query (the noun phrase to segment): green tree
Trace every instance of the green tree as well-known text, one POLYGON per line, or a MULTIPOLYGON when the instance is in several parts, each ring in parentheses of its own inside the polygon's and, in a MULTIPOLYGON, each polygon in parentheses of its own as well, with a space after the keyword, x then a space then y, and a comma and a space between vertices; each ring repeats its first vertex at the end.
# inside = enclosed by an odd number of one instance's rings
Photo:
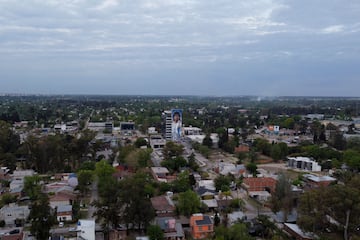
POLYGON ((77 188, 83 196, 89 192, 91 183, 93 182, 94 174, 95 173, 91 170, 81 170, 77 173, 78 183, 77 188))
POLYGON ((189 173, 188 171, 184 171, 178 175, 176 180, 172 182, 173 190, 175 192, 184 192, 190 189, 191 189, 190 181, 189 177, 189 173))
POLYGON ((24 181, 24 185, 23 190, 28 197, 32 200, 36 200, 39 195, 41 192, 41 187, 40 183, 41 179, 38 175, 33 175, 35 176, 29 176, 25 177, 24 181))
POLYGON ((123 206, 121 220, 127 224, 131 224, 138 227, 138 229, 146 228, 155 215, 149 198, 149 193, 145 190, 147 189, 147 185, 151 184, 150 177, 142 173, 136 173, 133 177, 120 181, 120 196, 121 202, 120 206, 123 206))
POLYGON ((209 147, 207 148, 212 148, 213 142, 210 136, 210 134, 206 134, 205 138, 204 138, 202 143, 203 145, 209 147))
POLYGON ((350 149, 344 152, 343 158, 345 162, 351 169, 356 170, 360 170, 360 153, 354 150, 350 149))
POLYGON ((143 146, 147 146, 148 143, 145 138, 139 137, 141 138, 137 138, 134 144, 137 148, 139 148, 143 146))
POLYGON ((277 144, 275 144, 271 146, 271 155, 270 153, 271 158, 273 158, 275 162, 279 162, 277 161, 280 160, 282 157, 282 152, 280 146, 277 144))
POLYGON ((194 191, 190 190, 187 191, 179 194, 177 208, 180 214, 182 214, 186 216, 190 216, 192 214, 199 212, 201 205, 201 204, 200 200, 198 196, 194 191))
POLYGON ((187 161, 181 156, 180 156, 169 159, 165 159, 165 160, 161 162, 161 166, 168 168, 171 172, 178 172, 180 168, 185 167, 187 165, 187 161))
POLYGON ((292 187, 291 182, 288 176, 287 176, 283 173, 281 173, 278 177, 276 184, 275 190, 276 191, 272 192, 271 201, 272 211, 275 213, 281 210, 282 210, 284 214, 284 218, 283 221, 286 222, 288 214, 291 212, 294 206, 294 197, 292 191, 292 187))
POLYGON ((49 233, 51 226, 55 223, 55 219, 54 215, 51 214, 51 209, 49 204, 49 200, 46 194, 40 192, 36 200, 32 201, 30 215, 29 213, 29 217, 31 224, 30 231, 32 235, 33 235, 37 238, 35 239, 44 240, 48 240, 50 234, 49 233))
POLYGON ((251 174, 254 176, 256 176, 257 172, 257 165, 255 163, 251 162, 247 164, 246 167, 246 168, 250 173, 251 174))
POLYGON ((147 236, 149 236, 150 240, 160 240, 164 238, 164 233, 160 227, 161 226, 155 225, 150 225, 147 229, 147 236))
POLYGON ((184 147, 181 145, 171 141, 168 141, 163 149, 163 155, 165 160, 169 160, 174 158, 179 157, 181 156, 184 150, 184 147))
POLYGON ((220 191, 225 192, 230 190, 230 186, 231 182, 233 179, 228 176, 219 175, 214 179, 214 183, 215 185, 216 191, 220 191))
POLYGON ((17 196, 15 196, 9 193, 6 193, 2 195, 1 198, 0 203, 0 207, 2 207, 3 206, 17 201, 17 196))

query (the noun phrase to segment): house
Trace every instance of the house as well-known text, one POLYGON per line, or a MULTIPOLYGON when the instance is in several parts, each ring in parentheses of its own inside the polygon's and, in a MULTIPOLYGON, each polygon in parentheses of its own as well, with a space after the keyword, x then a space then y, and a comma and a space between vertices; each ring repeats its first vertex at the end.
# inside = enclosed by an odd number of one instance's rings
POLYGON ((173 202, 170 198, 170 196, 156 196, 158 197, 153 197, 150 199, 153 207, 157 216, 162 217, 169 216, 175 216, 175 210, 176 210, 175 206, 173 202))
POLYGON ((307 187, 311 188, 326 187, 333 183, 337 181, 337 179, 329 176, 318 176, 311 174, 306 174, 302 176, 305 182, 307 187))
POLYGON ((10 178, 9 172, 10 170, 6 167, 1 167, 0 170, 0 180, 4 180, 8 181, 10 178))
POLYGON ((57 207, 67 205, 71 205, 75 199, 76 198, 74 194, 73 194, 62 192, 51 195, 49 197, 50 206, 54 209, 57 207))
POLYGON ((95 240, 95 220, 88 220, 80 219, 77 224, 77 230, 76 228, 77 234, 78 239, 84 239, 91 240, 95 240))
POLYGON ((214 190, 216 189, 215 186, 214 180, 201 180, 196 183, 196 187, 199 188, 203 187, 210 190, 214 190))
POLYGON ((237 153, 248 153, 250 151, 250 147, 247 145, 240 145, 237 147, 235 147, 234 152, 237 153))
POLYGON ((230 213, 227 215, 230 226, 235 224, 239 222, 240 221, 246 220, 247 218, 248 217, 244 214, 245 213, 241 211, 238 211, 230 213))
POLYGON ((247 192, 266 191, 271 193, 272 192, 275 190, 276 182, 277 182, 274 178, 268 177, 259 177, 257 178, 251 177, 247 178, 244 178, 243 181, 242 186, 247 192))
POLYGON ((22 228, 15 228, 11 229, 5 229, 0 231, 1 240, 22 240, 24 236, 24 233, 22 228))
POLYGON ((319 238, 315 235, 315 234, 307 232, 302 231, 297 224, 284 223, 284 230, 291 235, 294 239, 299 240, 311 240, 319 238))
POLYGON ((160 217, 162 218, 157 218, 156 221, 157 225, 160 226, 160 227, 164 233, 164 239, 169 240, 181 240, 185 239, 185 234, 183 229, 181 223, 175 222, 177 221, 173 218, 171 217, 160 217))
POLYGON ((72 221, 72 205, 58 205, 56 211, 57 209, 57 219, 59 222, 64 221, 72 221))
POLYGON ((218 173, 224 176, 231 174, 235 176, 235 177, 239 177, 245 173, 246 171, 246 169, 244 165, 243 164, 239 165, 235 164, 237 165, 231 163, 219 162, 217 167, 214 169, 216 173, 218 173))
POLYGON ((315 161, 311 158, 305 157, 287 157, 288 163, 287 161, 287 166, 291 168, 307 171, 321 172, 321 166, 315 161))
POLYGON ((0 210, 0 220, 4 220, 6 225, 11 226, 16 225, 16 221, 22 220, 25 221, 28 217, 30 213, 30 210, 28 206, 20 206, 14 203, 11 204, 3 206, 0 210))
POLYGON ((203 201, 204 200, 214 199, 214 198, 217 193, 218 192, 214 189, 205 187, 206 186, 201 186, 203 187, 199 187, 196 191, 196 192, 200 197, 203 201))
POLYGON ((168 169, 164 167, 151 167, 151 172, 155 180, 157 180, 159 182, 167 182, 167 178, 170 174, 168 169))
POLYGON ((193 214, 190 219, 191 234, 194 239, 203 239, 208 237, 212 234, 214 230, 214 226, 212 221, 210 217, 206 215, 200 214, 193 214))

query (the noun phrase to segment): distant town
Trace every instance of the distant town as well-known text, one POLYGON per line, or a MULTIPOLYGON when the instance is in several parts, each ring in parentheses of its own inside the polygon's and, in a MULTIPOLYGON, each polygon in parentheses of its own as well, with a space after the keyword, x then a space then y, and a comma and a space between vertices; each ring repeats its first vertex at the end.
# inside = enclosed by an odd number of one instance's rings
POLYGON ((0 240, 96 239, 115 240, 131 239, 142 240, 175 240, 198 239, 233 240, 263 239, 276 240, 309 239, 360 240, 360 98, 306 97, 264 97, 250 96, 228 97, 180 96, 134 96, 1 94, 0 99, 0 240))

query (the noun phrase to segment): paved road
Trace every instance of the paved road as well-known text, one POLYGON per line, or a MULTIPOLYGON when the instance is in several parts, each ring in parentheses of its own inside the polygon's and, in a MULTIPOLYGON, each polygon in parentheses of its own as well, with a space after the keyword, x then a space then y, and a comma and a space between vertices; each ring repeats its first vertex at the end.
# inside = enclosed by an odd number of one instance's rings
MULTIPOLYGON (((99 196, 98 198, 98 191, 97 186, 98 182, 96 181, 95 180, 92 184, 91 193, 90 203, 92 203, 94 201, 98 200, 99 196)), ((95 217, 93 217, 93 215, 96 211, 96 207, 95 207, 91 205, 88 208, 88 219, 95 219, 95 217)))

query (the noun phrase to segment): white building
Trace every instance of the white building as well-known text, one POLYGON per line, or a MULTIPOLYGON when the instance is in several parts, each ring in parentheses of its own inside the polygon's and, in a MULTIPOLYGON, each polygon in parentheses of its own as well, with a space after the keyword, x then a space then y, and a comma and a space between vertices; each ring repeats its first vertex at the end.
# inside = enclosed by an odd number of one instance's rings
POLYGON ((171 111, 164 111, 162 115, 163 123, 164 124, 163 129, 164 138, 169 141, 173 140, 172 139, 172 124, 171 111))
POLYGON ((306 171, 315 171, 313 172, 321 171, 321 166, 315 161, 310 158, 306 157, 288 157, 287 159, 288 161, 287 166, 291 168, 298 169, 306 171))
POLYGON ((15 225, 15 221, 16 219, 20 219, 25 221, 28 217, 30 213, 30 210, 28 206, 20 206, 16 204, 13 203, 8 205, 3 206, 0 210, 0 220, 4 220, 6 225, 11 225, 9 226, 15 225))
POLYGON ((86 220, 80 219, 77 224, 77 235, 78 239, 95 240, 95 220, 86 220))

